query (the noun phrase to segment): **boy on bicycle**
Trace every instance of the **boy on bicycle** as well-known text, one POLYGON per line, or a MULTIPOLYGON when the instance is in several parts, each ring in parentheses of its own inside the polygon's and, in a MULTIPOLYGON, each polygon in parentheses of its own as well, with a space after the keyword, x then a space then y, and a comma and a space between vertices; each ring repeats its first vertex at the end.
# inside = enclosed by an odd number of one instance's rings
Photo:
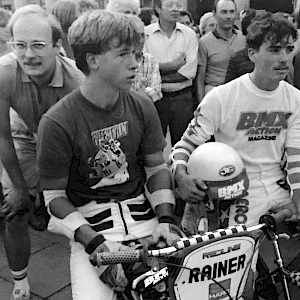
POLYGON ((128 282, 121 264, 98 268, 93 266, 98 252, 107 251, 113 252, 128 248, 120 242, 145 239, 154 244, 162 239, 169 245, 181 235, 174 219, 173 210, 175 201, 171 188, 171 177, 163 157, 162 150, 166 144, 155 108, 151 100, 129 90, 133 83, 138 65, 135 59, 135 49, 139 42, 139 35, 132 19, 122 14, 97 10, 83 15, 74 22, 69 31, 69 41, 73 49, 77 66, 85 73, 86 79, 79 89, 68 95, 43 116, 38 130, 38 165, 41 185, 51 217, 48 228, 54 232, 63 233, 71 239, 71 275, 73 299, 79 300, 90 299, 115 299, 114 290, 122 291, 128 282))
POLYGON ((193 119, 179 142, 175 145, 171 154, 173 165, 175 180, 178 185, 179 193, 183 200, 190 203, 196 203, 203 200, 207 187, 204 182, 188 174, 186 166, 190 155, 198 146, 204 143, 214 134, 216 142, 221 142, 229 145, 235 149, 241 157, 246 168, 250 183, 247 196, 237 200, 231 207, 228 218, 229 225, 240 224, 252 225, 258 223, 260 216, 272 209, 289 208, 299 216, 300 208, 300 91, 284 81, 289 70, 288 65, 297 35, 297 31, 289 21, 282 17, 271 14, 267 14, 260 19, 254 20, 248 28, 247 41, 249 49, 249 57, 255 66, 253 72, 244 75, 231 82, 215 88, 207 95, 195 111, 193 119), (286 153, 287 159, 287 168, 288 179, 292 192, 292 199, 288 190, 278 184, 286 177, 281 167, 282 159, 286 153))

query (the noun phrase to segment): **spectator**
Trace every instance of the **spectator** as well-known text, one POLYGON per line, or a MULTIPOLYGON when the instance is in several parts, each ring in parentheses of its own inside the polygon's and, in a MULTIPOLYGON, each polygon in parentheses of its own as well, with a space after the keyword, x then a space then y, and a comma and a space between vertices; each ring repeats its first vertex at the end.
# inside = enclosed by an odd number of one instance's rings
POLYGON ((74 59, 74 55, 72 49, 69 44, 67 40, 67 38, 68 30, 71 25, 77 18, 80 14, 80 7, 77 1, 73 0, 59 0, 54 3, 54 4, 52 8, 52 12, 51 12, 57 19, 60 23, 64 34, 63 33, 62 43, 62 47, 65 52, 65 56, 69 58, 74 59))
POLYGON ((39 190, 38 178, 36 168, 36 145, 37 129, 40 118, 48 109, 62 97, 77 87, 84 78, 83 74, 75 67, 74 61, 59 56, 62 33, 61 26, 52 15, 48 15, 39 5, 27 5, 15 11, 8 25, 12 36, 11 46, 14 51, 0 58, 0 84, 1 88, 0 99, 0 156, 4 167, 2 179, 3 191, 5 197, 2 211, 5 215, 6 226, 5 231, 5 245, 8 262, 14 279, 14 289, 11 299, 28 300, 30 296, 30 290, 27 275, 27 267, 30 255, 30 241, 28 231, 28 221, 34 205, 34 200, 39 190), (22 127, 10 123, 9 111, 12 106, 22 121, 22 127))
MULTIPOLYGON (((12 51, 8 43, 11 37, 11 36, 7 27, 11 14, 10 12, 2 8, 0 8, 0 57, 12 51)), ((3 198, 1 182, 0 185, 0 220, 3 216, 2 211, 3 198)), ((1 161, 0 162, 0 180, 2 176, 2 171, 3 167, 1 161)))
POLYGON ((162 96, 161 91, 161 77, 159 72, 159 68, 158 64, 155 59, 151 54, 147 53, 143 54, 143 49, 145 40, 144 25, 140 18, 136 16, 140 9, 139 5, 139 1, 134 0, 132 3, 132 0, 126 1, 116 0, 113 2, 109 3, 108 8, 109 10, 125 14, 131 15, 133 21, 140 36, 140 43, 137 44, 136 53, 136 58, 139 63, 139 67, 133 84, 131 88, 132 90, 136 91, 144 96, 149 97, 154 102, 160 100, 162 96))
POLYGON ((224 84, 229 61, 233 53, 244 48, 246 44, 246 38, 239 30, 235 30, 233 27, 235 20, 237 10, 236 9, 236 4, 234 0, 215 0, 213 12, 217 22, 217 26, 215 30, 208 33, 199 39, 199 64, 196 83, 197 85, 197 89, 198 101, 201 102, 205 94, 206 94, 215 87, 219 85, 224 84))
POLYGON ((140 9, 142 10, 141 11, 139 15, 139 16, 145 25, 146 26, 150 25, 151 24, 155 23, 159 20, 158 19, 155 15, 152 7, 144 7, 140 9))
POLYGON ((294 12, 294 14, 295 22, 298 34, 298 38, 295 44, 294 57, 293 61, 294 73, 294 86, 299 89, 300 89, 300 28, 300 3, 296 8, 294 12))
POLYGON ((4 9, 0 8, 0 57, 12 51, 8 43, 11 37, 11 36, 7 27, 9 20, 11 16, 10 12, 4 9))
POLYGON ((140 0, 109 0, 108 4, 107 5, 106 10, 112 12, 118 12, 126 14, 134 15, 138 16, 140 13, 140 0))
POLYGON ((171 189, 171 180, 169 170, 164 161, 162 150, 166 144, 153 103, 134 92, 129 91, 138 65, 135 59, 135 47, 139 41, 139 37, 131 18, 123 14, 97 10, 78 17, 69 30, 69 40, 74 52, 77 65, 87 76, 80 88, 68 95, 44 115, 39 125, 38 138, 38 162, 41 185, 52 216, 49 225, 49 229, 66 235, 70 238, 71 252, 71 271, 73 300, 109 300, 116 299, 115 291, 123 291, 128 282, 121 264, 94 268, 97 255, 104 251, 114 252, 129 248, 125 245, 137 240, 156 244, 162 239, 169 245, 181 236, 181 232, 174 224, 174 196, 171 189))
POLYGON ((202 36, 211 31, 214 31, 217 25, 217 22, 214 16, 213 12, 206 12, 200 19, 199 25, 200 35, 202 36))
POLYGON ((92 0, 77 0, 79 4, 81 13, 88 11, 93 10, 98 8, 98 5, 96 1, 92 0))
POLYGON ((247 29, 250 24, 252 20, 256 15, 256 10, 251 8, 249 9, 244 10, 242 15, 241 16, 241 28, 242 32, 244 35, 245 37, 247 34, 247 29))
POLYGON ((179 21, 180 23, 185 25, 189 27, 194 30, 194 21, 193 21, 191 13, 189 11, 185 11, 183 10, 181 11, 180 12, 180 17, 179 21))
POLYGON ((144 92, 154 103, 162 98, 161 87, 161 78, 159 70, 159 66, 152 54, 147 53, 143 53, 144 44, 145 40, 144 25, 142 21, 137 17, 133 17, 134 22, 136 26, 136 30, 137 30, 140 36, 140 41, 137 46, 136 51, 136 59, 139 64, 134 82, 132 88, 132 90, 139 92, 143 94, 144 92))
POLYGON ((162 79, 162 84, 163 98, 155 103, 162 125, 164 135, 166 136, 168 126, 169 126, 172 146, 179 140, 187 125, 191 119, 193 114, 192 84, 196 74, 197 66, 197 55, 198 43, 195 32, 188 27, 178 22, 180 17, 180 12, 182 9, 182 0, 154 0, 153 5, 155 10, 155 14, 159 17, 159 22, 146 26, 145 30, 146 36, 145 51, 153 55, 159 63, 160 72, 162 79))
MULTIPOLYGON (((254 66, 253 62, 249 59, 248 52, 248 47, 246 44, 245 48, 234 53, 230 59, 226 75, 225 82, 226 83, 234 79, 239 77, 244 74, 252 72, 254 68, 254 66)), ((242 32, 246 37, 247 33, 247 29, 249 25, 250 25, 252 20, 256 15, 256 10, 252 9, 248 9, 250 10, 244 10, 242 15, 241 24, 242 32)), ((264 13, 259 14, 262 15, 266 13, 264 13)))

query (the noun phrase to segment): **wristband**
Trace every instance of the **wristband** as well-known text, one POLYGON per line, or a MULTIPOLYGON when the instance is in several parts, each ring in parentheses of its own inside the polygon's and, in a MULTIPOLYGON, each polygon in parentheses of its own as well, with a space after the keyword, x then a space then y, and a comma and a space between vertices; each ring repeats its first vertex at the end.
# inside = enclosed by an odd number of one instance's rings
POLYGON ((164 203, 168 203, 174 205, 175 205, 175 197, 173 191, 170 189, 163 189, 155 191, 152 193, 149 192, 147 188, 147 186, 145 183, 145 195, 146 197, 149 201, 153 209, 154 210, 155 210, 157 206, 164 203))
POLYGON ((158 218, 158 222, 161 223, 167 223, 172 224, 177 226, 177 222, 176 221, 173 217, 169 216, 162 216, 158 218))
POLYGON ((106 240, 103 235, 99 234, 100 235, 95 236, 88 244, 85 248, 85 252, 90 255, 91 254, 93 253, 96 248, 106 240))

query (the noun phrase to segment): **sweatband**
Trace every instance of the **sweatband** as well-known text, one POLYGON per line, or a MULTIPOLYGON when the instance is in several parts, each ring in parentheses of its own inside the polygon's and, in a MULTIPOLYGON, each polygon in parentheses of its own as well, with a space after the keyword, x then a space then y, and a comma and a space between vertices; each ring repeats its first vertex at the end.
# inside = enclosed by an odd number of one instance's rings
POLYGON ((173 162, 171 166, 171 170, 172 174, 175 174, 177 166, 179 165, 183 165, 187 166, 188 162, 187 164, 187 161, 183 160, 177 160, 173 162))
POLYGON ((68 196, 66 194, 66 190, 47 190, 43 191, 43 194, 45 202, 45 206, 48 207, 51 201, 57 198, 68 198, 68 196))
POLYGON ((295 162, 299 162, 300 164, 300 155, 287 155, 287 162, 290 163, 295 162))
POLYGON ((300 189, 300 182, 296 182, 292 183, 289 178, 291 175, 298 174, 299 178, 300 176, 300 166, 299 168, 300 162, 300 155, 287 155, 287 164, 286 169, 288 174, 287 179, 291 189, 292 194, 294 190, 299 189, 300 189), (296 165, 292 167, 291 164, 295 164, 296 165))
POLYGON ((175 154, 179 153, 187 155, 189 158, 191 154, 188 150, 187 150, 183 148, 179 148, 175 149, 172 149, 172 151, 169 156, 172 161, 175 161, 175 154))
POLYGON ((164 163, 157 166, 151 167, 146 167, 146 166, 144 167, 146 175, 146 178, 147 180, 152 176, 162 170, 167 170, 169 173, 169 169, 166 163, 164 163))
POLYGON ((89 225, 90 227, 90 224, 79 211, 75 211, 66 216, 63 220, 52 215, 51 216, 48 226, 48 230, 56 233, 65 235, 66 236, 70 239, 74 239, 74 235, 76 230, 82 226, 85 225, 89 225))
POLYGON ((169 216, 162 216, 158 218, 159 223, 167 223, 175 225, 177 225, 177 223, 175 219, 173 217, 169 216))
POLYGON ((93 238, 88 244, 85 248, 85 252, 90 255, 91 254, 93 253, 96 248, 106 240, 103 235, 99 234, 93 238))
POLYGON ((145 193, 146 197, 149 201, 150 202, 153 209, 155 211, 156 206, 157 206, 164 203, 169 203, 173 205, 175 205, 175 198, 172 190, 170 189, 161 189, 156 191, 152 193, 149 192, 146 185, 145 186, 145 193))
POLYGON ((289 175, 293 174, 298 173, 300 174, 300 167, 294 167, 290 168, 287 168, 288 173, 289 175))

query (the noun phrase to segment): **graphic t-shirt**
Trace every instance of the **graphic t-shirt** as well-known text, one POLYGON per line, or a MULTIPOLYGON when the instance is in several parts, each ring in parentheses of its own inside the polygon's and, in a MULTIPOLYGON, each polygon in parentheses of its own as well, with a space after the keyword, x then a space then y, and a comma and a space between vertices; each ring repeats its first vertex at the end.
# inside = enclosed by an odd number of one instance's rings
POLYGON ((122 90, 118 100, 110 110, 106 110, 99 108, 83 97, 80 91, 76 90, 64 98, 44 115, 39 126, 38 155, 38 163, 42 190, 49 190, 66 189, 69 197, 75 206, 81 206, 95 199, 99 203, 113 200, 122 200, 138 196, 143 190, 145 179, 143 165, 143 155, 154 153, 164 148, 166 143, 161 128, 160 122, 155 108, 152 102, 133 92, 122 90))
POLYGON ((300 149, 300 91, 284 81, 281 81, 278 87, 272 91, 259 90, 251 81, 247 73, 233 81, 212 90, 203 100, 195 112, 195 116, 182 138, 175 146, 175 148, 187 148, 191 150, 191 145, 200 145, 209 139, 211 135, 215 136, 216 141, 228 144, 238 152, 242 159, 247 169, 248 174, 254 173, 259 174, 266 172, 273 171, 281 173, 280 166, 283 152, 286 147, 290 147, 300 149))

